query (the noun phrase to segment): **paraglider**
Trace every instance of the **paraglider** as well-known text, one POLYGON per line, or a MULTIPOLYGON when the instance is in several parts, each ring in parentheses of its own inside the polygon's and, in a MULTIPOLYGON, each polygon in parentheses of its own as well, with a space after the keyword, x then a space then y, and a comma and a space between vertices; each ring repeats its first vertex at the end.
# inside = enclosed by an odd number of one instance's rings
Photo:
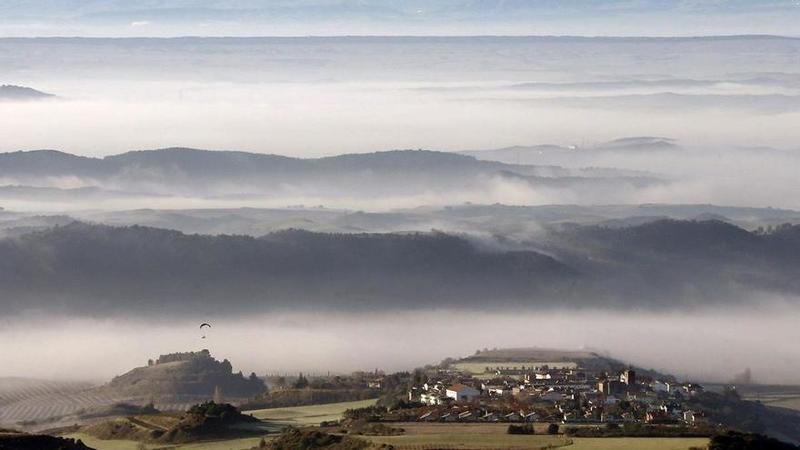
MULTIPOLYGON (((209 323, 205 323, 205 322, 200 325, 200 329, 203 330, 204 326, 205 327, 211 328, 211 325, 209 323)), ((205 339, 206 337, 206 335, 204 333, 202 336, 202 339, 205 339)))

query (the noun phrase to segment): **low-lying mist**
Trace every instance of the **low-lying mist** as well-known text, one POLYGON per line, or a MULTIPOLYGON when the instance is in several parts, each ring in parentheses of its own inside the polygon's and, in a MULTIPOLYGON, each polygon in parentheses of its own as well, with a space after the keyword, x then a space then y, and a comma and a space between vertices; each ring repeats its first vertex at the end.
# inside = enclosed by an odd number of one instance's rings
POLYGON ((388 314, 319 312, 315 313, 277 313, 234 318, 180 317, 145 320, 134 318, 64 318, 5 316, 0 319, 0 353, 3 359, 0 375, 54 379, 74 379, 104 382, 163 353, 208 348, 217 359, 228 358, 236 371, 264 373, 325 373, 380 368, 388 371, 407 370, 450 357, 466 356, 481 348, 530 346, 594 350, 641 367, 655 369, 693 380, 725 382, 749 366, 757 383, 800 383, 800 351, 796 344, 796 310, 774 307, 717 311, 658 313, 575 310, 534 312, 445 310, 433 307, 429 309, 388 314), (204 334, 197 327, 202 320, 213 324, 204 334))
MULTIPOLYGON (((178 146, 311 156, 402 148, 450 149, 455 150, 547 143, 574 144, 597 143, 623 136, 647 135, 668 136, 694 143, 735 146, 739 145, 792 147, 800 137, 795 126, 799 110, 762 111, 757 108, 763 100, 757 95, 749 96, 742 106, 728 106, 712 98, 700 98, 702 109, 693 102, 685 107, 667 105, 656 97, 633 105, 607 105, 596 96, 586 96, 582 104, 567 101, 563 91, 536 97, 521 91, 477 93, 470 91, 432 91, 417 89, 453 85, 441 82, 299 83, 218 83, 138 82, 112 83, 101 80, 75 82, 30 80, 25 82, 64 96, 63 100, 39 102, 0 102, 0 117, 4 118, 0 131, 0 151, 49 148, 95 156, 132 150, 178 146)), ((481 88, 494 86, 483 82, 481 88)))

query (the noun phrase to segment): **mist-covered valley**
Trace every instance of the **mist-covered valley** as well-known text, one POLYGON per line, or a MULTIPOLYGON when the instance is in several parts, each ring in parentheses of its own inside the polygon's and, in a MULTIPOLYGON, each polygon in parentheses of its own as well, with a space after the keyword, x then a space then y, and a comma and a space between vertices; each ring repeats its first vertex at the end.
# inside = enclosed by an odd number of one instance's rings
MULTIPOLYGON (((73 392, 97 396, 113 376, 160 365, 147 360, 208 349, 233 376, 260 384, 266 374, 341 374, 364 370, 407 371, 488 348, 542 347, 589 351, 690 382, 727 384, 745 378, 746 384, 800 385, 795 319, 800 308, 800 83, 800 40, 795 37, 739 35, 698 37, 403 37, 341 37, 0 38, 0 397, 1 422, 35 420, 42 429, 79 411, 73 392), (26 401, 9 400, 2 388, 24 385, 28 378, 76 383, 58 394, 58 407, 70 413, 28 417, 26 401)), ((89 16, 118 6, 83 4, 89 16)), ((55 5, 56 27, 73 25, 55 5)), ((128 11, 95 23, 130 19, 128 11)))
POLYGON ((686 146, 764 147, 797 150, 797 70, 798 39, 758 36, 692 38, 450 37, 211 38, 137 39, 8 38, 0 40, 0 77, 3 83, 26 86, 58 96, 59 102, 0 102, 3 118, 0 151, 55 149, 83 155, 106 155, 139 149, 184 147, 309 156, 414 148, 455 151, 525 145, 548 144, 588 146, 627 136, 661 136, 677 138, 686 146))
POLYGON ((214 38, 136 39, 0 38, 0 82, 20 87, 0 101, 0 150, 7 152, 53 149, 63 153, 3 154, 0 170, 0 201, 5 209, 56 212, 95 209, 107 210, 315 206, 372 211, 469 203, 514 205, 685 203, 800 208, 796 178, 800 82, 797 69, 798 39, 761 36, 693 38, 447 37, 214 38), (433 153, 373 153, 394 149, 419 149, 467 154, 481 163, 433 153), (197 154, 175 148, 221 150, 253 153, 197 154), (135 152, 168 148, 169 152, 135 152))

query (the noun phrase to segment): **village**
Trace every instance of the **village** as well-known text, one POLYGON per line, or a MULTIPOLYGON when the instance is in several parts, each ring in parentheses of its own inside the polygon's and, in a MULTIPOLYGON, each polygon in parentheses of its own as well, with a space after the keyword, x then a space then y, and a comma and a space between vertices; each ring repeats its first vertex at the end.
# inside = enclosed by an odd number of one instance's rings
MULTIPOLYGON (((670 377, 661 378, 638 375, 636 370, 629 368, 617 372, 595 371, 572 364, 558 367, 545 365, 535 366, 486 366, 483 373, 475 374, 455 366, 417 372, 407 391, 403 408, 389 409, 380 421, 461 422, 555 423, 567 425, 594 424, 616 424, 679 425, 685 428, 703 428, 711 425, 707 414, 697 407, 696 397, 705 391, 700 384, 678 382, 670 377)), ((380 383, 379 379, 371 381, 374 386, 380 383)))

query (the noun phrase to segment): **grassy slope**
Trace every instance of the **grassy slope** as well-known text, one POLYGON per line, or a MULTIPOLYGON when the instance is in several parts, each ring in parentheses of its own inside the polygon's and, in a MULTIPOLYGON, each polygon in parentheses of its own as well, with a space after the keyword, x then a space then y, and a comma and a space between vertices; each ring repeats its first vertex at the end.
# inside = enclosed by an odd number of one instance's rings
POLYGON ((374 443, 383 443, 390 444, 399 449, 429 447, 433 445, 437 448, 493 449, 503 448, 524 449, 534 450, 557 447, 561 447, 567 444, 567 440, 559 436, 536 435, 530 436, 499 434, 477 434, 444 433, 440 434, 385 436, 364 437, 374 443))
POLYGON ((284 425, 316 425, 323 421, 327 421, 338 420, 344 411, 348 409, 367 407, 375 404, 376 400, 368 400, 308 406, 266 409, 243 412, 252 415, 257 418, 274 422, 284 425))
MULTIPOLYGON (((177 445, 173 447, 162 443, 156 444, 145 444, 145 448, 150 449, 158 449, 168 448, 178 450, 242 450, 251 448, 259 445, 260 437, 250 438, 235 439, 224 441, 220 441, 185 444, 177 445)), ((66 437, 79 438, 88 446, 97 450, 139 450, 140 442, 121 440, 100 440, 84 434, 79 433, 69 435, 66 437)))
POLYGON ((468 435, 457 433, 444 433, 440 434, 362 437, 373 442, 390 444, 400 450, 434 446, 439 448, 480 449, 512 449, 516 450, 527 449, 563 448, 567 450, 687 450, 693 447, 699 447, 704 448, 708 443, 708 439, 698 438, 574 438, 570 445, 570 440, 560 436, 537 435, 529 436, 498 434, 486 434, 468 435))

